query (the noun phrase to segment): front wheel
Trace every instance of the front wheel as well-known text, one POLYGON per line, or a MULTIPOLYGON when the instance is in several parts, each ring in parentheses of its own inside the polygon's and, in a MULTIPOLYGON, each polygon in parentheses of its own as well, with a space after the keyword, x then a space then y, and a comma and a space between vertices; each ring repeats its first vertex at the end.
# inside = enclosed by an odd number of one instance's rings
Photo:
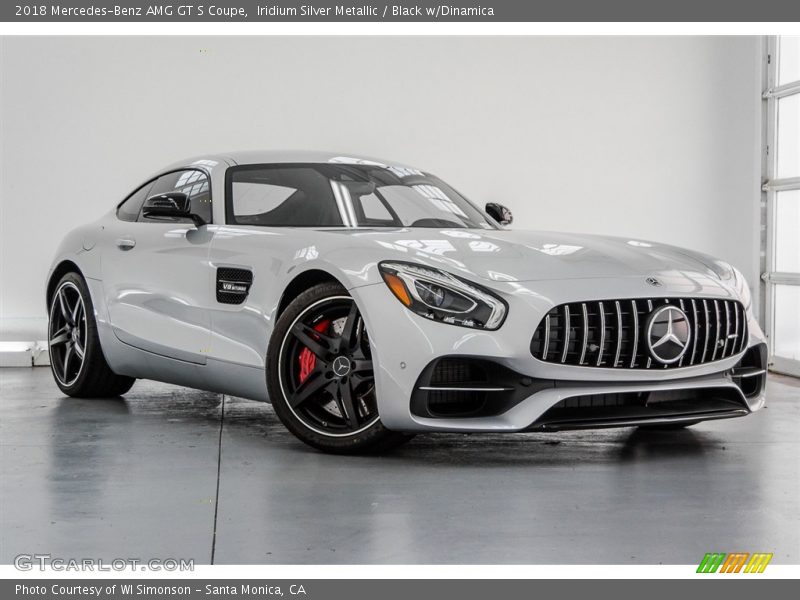
POLYGON ((336 453, 350 453, 382 451, 406 442, 411 437, 387 430, 381 423, 378 412, 371 350, 367 332, 357 306, 342 286, 331 282, 314 286, 294 299, 278 320, 270 340, 267 362, 267 380, 270 398, 276 413, 287 428, 302 441, 320 450, 336 453))
POLYGON ((85 282, 79 274, 70 272, 64 275, 59 282, 51 300, 49 312, 48 334, 50 365, 56 384, 67 395, 77 397, 111 397, 123 394, 131 388, 136 379, 115 374, 106 362, 100 345, 91 297, 85 282))

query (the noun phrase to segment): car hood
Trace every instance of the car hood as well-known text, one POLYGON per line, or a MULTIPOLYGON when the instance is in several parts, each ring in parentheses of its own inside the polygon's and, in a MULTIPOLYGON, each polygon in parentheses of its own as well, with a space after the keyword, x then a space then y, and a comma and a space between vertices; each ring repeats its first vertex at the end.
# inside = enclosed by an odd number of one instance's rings
POLYGON ((701 278, 719 281, 714 259, 703 254, 654 242, 594 235, 533 231, 496 230, 488 231, 455 229, 447 230, 410 228, 393 230, 338 230, 329 232, 348 236, 353 244, 366 253, 365 258, 383 260, 401 260, 421 263, 450 270, 463 276, 471 276, 490 281, 522 282, 528 281, 585 278, 611 278, 648 276, 701 278))

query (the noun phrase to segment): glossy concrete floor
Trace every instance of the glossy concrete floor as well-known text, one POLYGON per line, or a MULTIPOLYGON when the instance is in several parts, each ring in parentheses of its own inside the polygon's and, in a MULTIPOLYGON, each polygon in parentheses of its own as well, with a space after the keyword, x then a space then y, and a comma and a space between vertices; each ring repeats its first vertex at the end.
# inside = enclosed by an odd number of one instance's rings
POLYGON ((45 553, 64 558, 192 558, 201 563, 324 563, 698 563, 706 551, 772 551, 778 564, 800 561, 800 381, 773 375, 769 382, 769 408, 747 418, 703 424, 684 431, 669 433, 624 429, 587 432, 493 436, 421 435, 397 453, 382 457, 334 457, 311 451, 285 432, 268 405, 220 396, 151 382, 138 382, 125 399, 79 400, 62 397, 46 369, 0 369, 0 563, 8 563, 19 553, 45 553))

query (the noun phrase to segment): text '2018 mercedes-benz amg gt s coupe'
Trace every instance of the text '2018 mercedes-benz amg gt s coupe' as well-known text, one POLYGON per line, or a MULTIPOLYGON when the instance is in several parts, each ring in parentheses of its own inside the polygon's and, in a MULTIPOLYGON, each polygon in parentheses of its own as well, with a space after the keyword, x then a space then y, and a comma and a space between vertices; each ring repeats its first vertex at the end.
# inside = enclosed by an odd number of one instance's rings
POLYGON ((748 284, 734 267, 705 255, 652 242, 599 236, 508 230, 511 212, 497 203, 480 210, 439 178, 410 166, 331 154, 295 152, 244 152, 186 160, 161 171, 142 184, 100 220, 71 231, 62 242, 47 279, 50 358, 56 384, 69 396, 95 397, 124 394, 140 377, 273 403, 276 414, 293 434, 314 447, 333 452, 377 451, 402 443, 417 431, 511 432, 630 426, 680 427, 706 420, 744 416, 764 404, 766 345, 751 311, 748 284))

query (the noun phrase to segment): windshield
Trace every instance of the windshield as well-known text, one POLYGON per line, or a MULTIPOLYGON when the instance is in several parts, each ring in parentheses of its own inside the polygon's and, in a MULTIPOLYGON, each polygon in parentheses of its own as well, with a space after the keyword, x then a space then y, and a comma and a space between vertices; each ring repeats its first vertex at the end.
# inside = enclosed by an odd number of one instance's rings
POLYGON ((380 165, 321 163, 317 164, 279 164, 238 166, 228 169, 226 180, 226 209, 228 222, 232 224, 268 226, 373 228, 386 227, 466 228, 495 229, 497 225, 449 186, 434 176, 412 169, 380 165))

